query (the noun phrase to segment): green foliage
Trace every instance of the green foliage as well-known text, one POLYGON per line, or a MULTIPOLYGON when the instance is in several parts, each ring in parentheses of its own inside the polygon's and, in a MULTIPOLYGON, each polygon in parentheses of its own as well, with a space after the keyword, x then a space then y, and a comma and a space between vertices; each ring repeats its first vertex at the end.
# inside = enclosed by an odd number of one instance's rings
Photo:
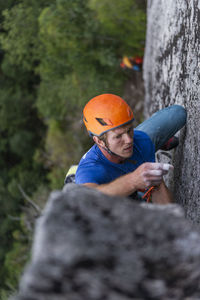
POLYGON ((27 261, 27 246, 25 242, 23 246, 21 241, 17 242, 14 242, 13 245, 12 250, 6 254, 4 267, 6 271, 7 275, 6 278, 5 283, 11 290, 15 289, 18 283, 19 276, 21 275, 24 265, 27 261))
POLYGON ((1 35, 1 42, 4 50, 6 54, 6 58, 11 65, 16 65, 29 71, 33 69, 34 62, 37 57, 36 54, 36 49, 37 39, 36 41, 37 33, 37 20, 35 16, 36 12, 33 7, 27 7, 24 3, 20 3, 9 10, 4 10, 3 14, 4 20, 4 28, 6 32, 1 35))
POLYGON ((2 292, 2 297, 7 294, 6 290, 10 293, 16 285, 20 270, 23 268, 25 260, 21 259, 24 256, 20 249, 26 248, 27 242, 20 240, 16 241, 12 233, 18 230, 22 232, 21 226, 19 222, 14 220, 19 218, 21 213, 21 208, 24 203, 24 199, 19 190, 20 185, 27 193, 31 193, 36 190, 38 185, 42 183, 45 179, 45 171, 42 165, 34 161, 34 154, 36 150, 40 145, 42 136, 44 135, 45 127, 39 117, 35 105, 35 86, 38 80, 34 73, 33 67, 34 63, 34 54, 31 46, 33 35, 33 31, 29 31, 32 20, 30 15, 30 24, 28 14, 32 12, 27 9, 27 15, 21 2, 18 6, 10 8, 3 13, 4 20, 3 27, 1 34, 1 47, 4 51, 1 57, 2 62, 0 71, 0 78, 2 86, 0 92, 0 133, 1 137, 0 152, 0 203, 1 207, 0 220, 1 224, 0 233, 1 238, 0 253, 0 261, 1 265, 0 276, 1 280, 0 285, 0 289, 2 292))
POLYGON ((118 91, 121 86, 121 77, 119 74, 118 61, 113 44, 108 40, 98 37, 100 31, 99 24, 96 20, 93 11, 87 7, 87 3, 79 0, 73 1, 58 1, 53 5, 44 9, 39 17, 40 31, 40 39, 44 47, 38 71, 42 80, 39 91, 39 95, 37 103, 39 109, 44 116, 60 120, 70 114, 76 113, 78 107, 82 107, 88 99, 99 93, 110 91, 118 91))
MULTIPOLYGON (((81 143, 82 137, 81 139, 82 131, 78 130, 78 124, 68 122, 68 130, 66 130, 66 125, 61 123, 57 121, 51 121, 49 124, 47 137, 46 140, 46 158, 44 162, 51 170, 48 175, 51 182, 51 189, 59 188, 63 188, 64 179, 68 169, 73 164, 78 164, 80 157, 83 152, 83 144, 81 143)), ((81 123, 78 121, 77 119, 77 123, 81 123)))
POLYGON ((146 20, 146 14, 144 9, 142 8, 141 1, 127 0, 122 1, 120 0, 100 0, 102 1, 94 0, 89 0, 90 7, 95 11, 96 11, 98 19, 101 23, 103 27, 106 34, 109 34, 118 41, 119 47, 119 51, 123 54, 132 55, 130 56, 136 55, 143 54, 144 42, 145 38, 146 20))
POLYGON ((14 291, 13 292, 13 293, 9 291, 5 290, 0 290, 0 299, 3 300, 8 300, 12 295, 13 297, 14 291))

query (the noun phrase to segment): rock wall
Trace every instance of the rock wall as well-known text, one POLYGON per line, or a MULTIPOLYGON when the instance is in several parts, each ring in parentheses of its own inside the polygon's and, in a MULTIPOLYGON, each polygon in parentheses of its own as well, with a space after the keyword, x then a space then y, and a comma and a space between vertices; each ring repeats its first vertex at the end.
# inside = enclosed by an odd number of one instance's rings
POLYGON ((200 119, 200 0, 167 0, 148 0, 148 7, 147 9, 148 17, 146 45, 144 64, 144 80, 146 96, 145 97, 145 115, 148 116, 157 110, 173 104, 178 104, 182 105, 186 108, 188 115, 187 126, 180 134, 180 145, 173 155, 173 163, 175 170, 170 182, 171 188, 173 188, 176 201, 184 206, 186 217, 196 223, 200 223, 200 119))
POLYGON ((31 263, 27 266, 20 284, 19 293, 12 299, 19 300, 98 300, 102 299, 109 300, 128 300, 132 299, 169 300, 200 299, 200 234, 181 214, 180 209, 176 206, 163 206, 148 204, 143 207, 129 198, 111 197, 107 196, 95 190, 73 184, 67 184, 63 191, 53 193, 50 198, 44 211, 37 224, 33 246, 31 263))

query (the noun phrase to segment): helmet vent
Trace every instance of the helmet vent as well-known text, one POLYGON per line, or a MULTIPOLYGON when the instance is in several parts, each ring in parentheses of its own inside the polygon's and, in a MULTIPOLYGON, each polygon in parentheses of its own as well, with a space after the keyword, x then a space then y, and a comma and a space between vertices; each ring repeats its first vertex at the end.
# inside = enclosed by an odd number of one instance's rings
POLYGON ((107 126, 110 125, 106 123, 104 119, 100 118, 96 118, 97 121, 103 126, 107 126))

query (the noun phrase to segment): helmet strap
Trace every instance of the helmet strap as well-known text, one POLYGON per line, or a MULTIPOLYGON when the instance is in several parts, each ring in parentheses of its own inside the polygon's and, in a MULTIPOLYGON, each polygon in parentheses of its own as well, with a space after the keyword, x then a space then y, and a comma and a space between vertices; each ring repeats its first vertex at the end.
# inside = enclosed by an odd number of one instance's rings
POLYGON ((107 142, 105 142, 105 147, 100 146, 105 150, 106 150, 108 154, 116 156, 123 159, 123 160, 125 159, 121 156, 110 150, 107 144, 107 142))
POLYGON ((104 142, 105 146, 104 146, 100 144, 95 141, 96 144, 103 149, 110 155, 112 155, 119 158, 124 160, 125 159, 121 156, 110 150, 106 140, 101 140, 104 142))

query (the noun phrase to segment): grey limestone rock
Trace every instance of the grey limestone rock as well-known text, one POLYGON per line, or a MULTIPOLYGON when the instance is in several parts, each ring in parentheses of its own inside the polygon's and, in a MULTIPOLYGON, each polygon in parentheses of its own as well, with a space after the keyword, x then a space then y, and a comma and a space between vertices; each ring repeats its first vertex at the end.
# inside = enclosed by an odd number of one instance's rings
POLYGON ((174 190, 174 194, 177 202, 183 206, 185 211, 186 217, 196 223, 200 223, 200 129, 200 45, 200 0, 170 0, 166 1, 162 0, 148 0, 148 7, 147 12, 148 18, 144 67, 145 103, 144 105, 146 117, 150 115, 157 110, 170 105, 176 104, 183 105, 187 111, 187 126, 181 131, 180 138, 180 145, 173 155, 174 173, 170 185, 174 190))
POLYGON ((173 212, 173 206, 158 207, 160 206, 143 207, 137 202, 128 198, 112 197, 103 194, 95 190, 71 183, 66 185, 63 191, 54 192, 49 199, 42 215, 37 222, 33 245, 31 261, 27 267, 21 280, 18 294, 13 299, 18 300, 98 300, 105 299, 109 300, 148 299, 156 300, 189 299, 200 299, 200 234, 181 214, 178 209, 178 214, 173 212))

